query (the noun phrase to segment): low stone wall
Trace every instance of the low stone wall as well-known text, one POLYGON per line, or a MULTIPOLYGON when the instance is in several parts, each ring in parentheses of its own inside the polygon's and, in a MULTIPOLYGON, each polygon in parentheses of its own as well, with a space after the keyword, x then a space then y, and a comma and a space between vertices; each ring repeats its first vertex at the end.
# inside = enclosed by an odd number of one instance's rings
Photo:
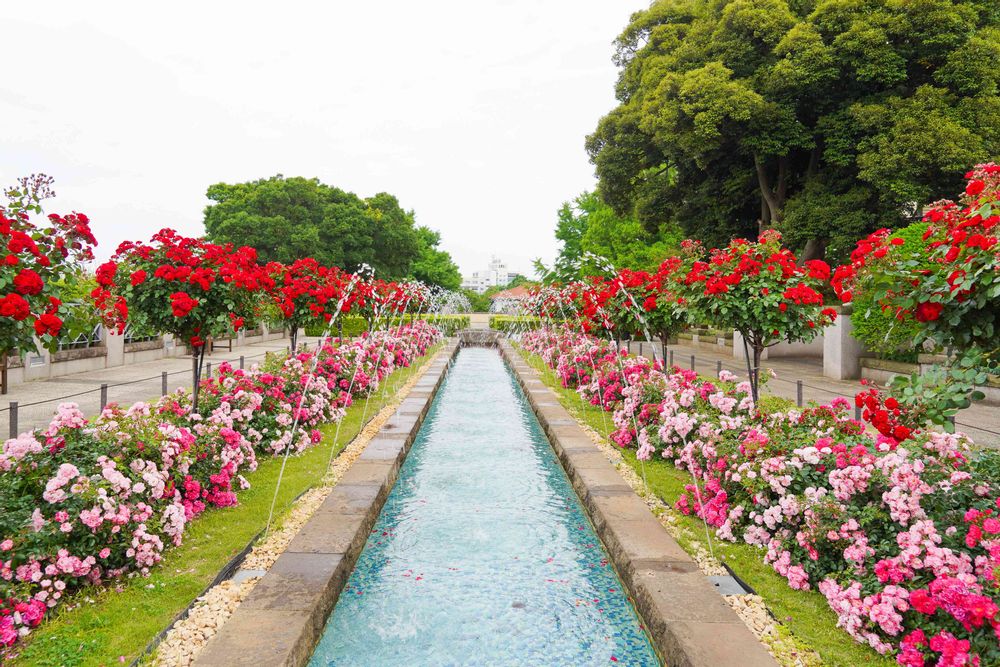
POLYGON ((774 667, 776 662, 709 582, 692 559, 665 530, 646 505, 625 482, 611 463, 516 350, 505 341, 501 345, 501 352, 511 366, 550 442, 573 484, 651 636, 655 647, 666 665, 673 667, 774 667))
POLYGON ((302 528, 286 549, 197 658, 194 664, 201 667, 230 667, 254 665, 295 667, 307 664, 331 613, 397 477, 402 463, 445 376, 445 372, 458 348, 457 342, 449 342, 432 362, 391 417, 369 443, 360 457, 343 476, 317 511, 302 528))

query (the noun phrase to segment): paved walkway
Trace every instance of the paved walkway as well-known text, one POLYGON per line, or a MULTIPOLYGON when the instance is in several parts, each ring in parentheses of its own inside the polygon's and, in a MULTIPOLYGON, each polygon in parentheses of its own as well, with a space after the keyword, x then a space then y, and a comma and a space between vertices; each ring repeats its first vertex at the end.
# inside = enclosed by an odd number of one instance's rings
MULTIPOLYGON (((162 372, 168 372, 168 390, 172 391, 182 386, 190 388, 192 381, 192 365, 190 356, 168 358, 12 385, 8 394, 0 397, 0 441, 7 439, 10 429, 9 401, 18 401, 17 432, 46 426, 61 402, 76 402, 86 415, 95 415, 100 411, 101 385, 108 384, 107 401, 128 404, 141 400, 153 400, 162 394, 162 372)), ((210 362, 215 369, 223 360, 238 364, 240 355, 244 357, 246 367, 262 362, 266 353, 287 350, 289 342, 286 337, 265 342, 233 347, 232 351, 220 348, 206 358, 206 369, 210 362)), ((312 347, 317 339, 300 336, 300 341, 312 347)))
MULTIPOLYGON (((768 380, 765 391, 795 401, 797 397, 797 381, 802 380, 802 399, 806 405, 810 402, 827 403, 839 396, 847 398, 853 406, 854 395, 863 389, 859 381, 838 381, 823 376, 822 360, 814 358, 779 358, 762 361, 763 367, 772 369, 777 376, 768 380)), ((1000 408, 979 403, 959 413, 956 419, 957 429, 966 433, 979 445, 1000 449, 1000 408)), ((728 355, 704 349, 680 345, 669 346, 673 354, 673 363, 684 368, 691 368, 691 355, 695 355, 696 369, 705 375, 715 375, 719 360, 723 367, 742 377, 746 377, 745 362, 728 355)), ((652 355, 651 344, 643 344, 643 352, 647 357, 652 355)), ((638 344, 633 342, 633 351, 639 353, 638 344)))

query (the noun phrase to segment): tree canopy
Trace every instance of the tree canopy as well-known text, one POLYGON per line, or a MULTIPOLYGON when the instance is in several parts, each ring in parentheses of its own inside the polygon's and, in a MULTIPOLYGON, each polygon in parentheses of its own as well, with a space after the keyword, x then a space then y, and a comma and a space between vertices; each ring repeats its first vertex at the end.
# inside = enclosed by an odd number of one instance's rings
POLYGON ((591 257, 597 256, 616 268, 630 268, 638 270, 654 270, 668 256, 677 252, 681 238, 679 230, 671 222, 652 233, 632 215, 619 215, 594 192, 584 192, 572 202, 565 202, 559 210, 555 235, 561 246, 551 271, 538 263, 535 268, 549 281, 569 282, 586 276, 604 274, 607 268, 591 257))
POLYGON ((844 255, 858 237, 878 226, 896 226, 919 215, 918 202, 932 201, 958 189, 969 166, 1000 156, 1000 7, 995 0, 659 0, 635 14, 616 42, 618 106, 603 118, 586 144, 599 176, 599 195, 621 215, 634 215, 648 231, 675 221, 687 235, 717 246, 776 225, 791 245, 805 249, 805 256, 844 255))
POLYGON ((421 259, 421 239, 415 226, 413 212, 404 210, 393 195, 382 193, 367 198, 321 183, 317 178, 285 177, 279 175, 270 178, 235 184, 219 183, 208 187, 207 196, 214 203, 206 207, 204 221, 208 237, 212 242, 248 245, 257 249, 262 262, 276 261, 289 264, 302 257, 312 257, 322 264, 338 266, 353 272, 363 263, 372 266, 380 278, 393 279, 407 277, 414 262, 421 259))
POLYGON ((421 226, 416 228, 419 249, 417 257, 411 265, 411 277, 427 284, 437 285, 450 290, 457 290, 461 287, 462 278, 459 268, 449 253, 438 248, 441 240, 440 233, 425 226, 421 226))

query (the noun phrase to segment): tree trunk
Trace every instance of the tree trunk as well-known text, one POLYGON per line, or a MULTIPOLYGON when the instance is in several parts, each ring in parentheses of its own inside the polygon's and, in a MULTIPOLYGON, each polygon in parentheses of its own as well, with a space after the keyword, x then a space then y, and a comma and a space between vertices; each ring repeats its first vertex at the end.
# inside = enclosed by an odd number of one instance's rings
POLYGON ((198 409, 201 376, 206 346, 192 349, 193 379, 192 408, 192 412, 196 413, 198 409))
POLYGON ((297 346, 298 326, 293 323, 289 328, 290 330, 290 335, 289 335, 291 346, 291 351, 294 355, 297 351, 297 346))
POLYGON ((762 215, 766 211, 766 216, 762 216, 762 223, 768 225, 759 231, 762 232, 772 225, 781 222, 783 208, 787 195, 789 160, 788 156, 779 156, 778 163, 777 183, 773 188, 767 172, 767 168, 760 156, 754 155, 754 161, 762 202, 762 215))
POLYGON ((799 259, 800 265, 807 261, 817 259, 823 259, 827 243, 827 239, 815 238, 810 238, 800 254, 799 259))

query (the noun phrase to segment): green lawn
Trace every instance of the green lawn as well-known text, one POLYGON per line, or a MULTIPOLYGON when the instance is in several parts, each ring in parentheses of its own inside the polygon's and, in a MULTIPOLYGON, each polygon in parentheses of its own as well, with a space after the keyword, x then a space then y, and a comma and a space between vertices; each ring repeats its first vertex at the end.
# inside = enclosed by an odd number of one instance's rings
MULTIPOLYGON (((33 632, 18 658, 8 664, 37 666, 118 665, 123 655, 127 664, 144 650, 148 643, 203 591, 230 559, 238 553, 265 527, 281 464, 281 458, 262 459, 257 470, 247 475, 252 487, 239 493, 239 506, 207 511, 189 526, 181 546, 167 551, 163 561, 148 578, 139 577, 121 582, 117 588, 82 591, 33 632)), ((300 494, 317 484, 325 472, 332 448, 341 451, 360 431, 364 401, 359 401, 347 410, 338 440, 334 443, 335 424, 328 424, 321 429, 325 437, 319 445, 288 460, 276 506, 276 516, 283 517, 300 494)), ((390 389, 398 387, 421 368, 429 357, 440 348, 440 343, 411 366, 390 377, 390 389)), ((368 410, 369 419, 394 397, 391 391, 383 401, 380 391, 372 397, 368 410)))
MULTIPOLYGON (((713 539, 713 546, 716 556, 723 560, 764 599, 768 608, 781 623, 794 644, 816 652, 825 666, 854 667, 861 665, 890 666, 895 662, 856 642, 836 625, 836 615, 829 607, 824 596, 816 591, 796 591, 788 587, 786 580, 764 562, 762 550, 745 544, 734 544, 713 539)), ((582 402, 575 391, 562 388, 557 376, 539 357, 522 350, 527 362, 540 372, 544 382, 558 394, 560 402, 578 419, 606 437, 611 427, 610 415, 605 419, 600 408, 582 402)), ((689 475, 663 460, 655 459, 645 463, 647 487, 669 506, 673 504, 691 481, 689 475)), ((686 550, 693 551, 694 544, 699 544, 707 551, 707 543, 703 524, 698 519, 677 513, 679 525, 685 529, 677 540, 686 550)), ((623 450, 623 459, 641 475, 640 463, 635 457, 635 449, 623 450)), ((791 403, 775 397, 764 397, 762 406, 782 409, 791 403)))

